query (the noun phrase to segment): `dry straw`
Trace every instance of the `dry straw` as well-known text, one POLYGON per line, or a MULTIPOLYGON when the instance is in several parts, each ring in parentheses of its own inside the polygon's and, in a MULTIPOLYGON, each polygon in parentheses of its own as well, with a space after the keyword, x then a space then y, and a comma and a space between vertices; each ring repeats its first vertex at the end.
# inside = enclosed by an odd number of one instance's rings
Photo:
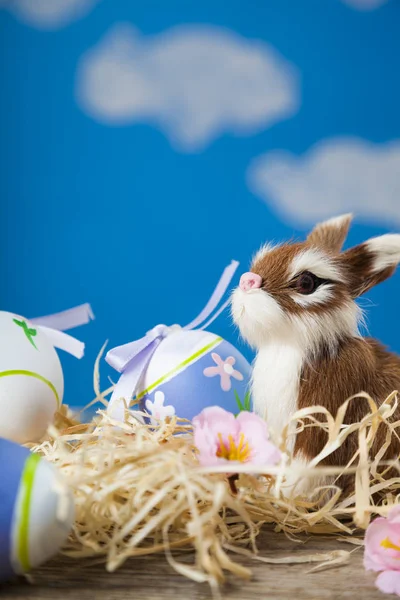
MULTIPOLYGON (((320 406, 298 411, 286 430, 281 443, 284 458, 279 466, 255 469, 244 463, 240 470, 236 496, 232 492, 222 468, 202 469, 197 463, 190 422, 175 418, 151 428, 138 422, 128 410, 123 423, 113 421, 105 410, 99 410, 91 423, 81 424, 64 410, 59 413, 45 440, 32 448, 60 468, 74 492, 76 505, 76 519, 73 532, 64 550, 65 554, 73 558, 97 557, 104 561, 108 571, 115 571, 129 557, 163 552, 172 566, 180 573, 198 582, 208 581, 215 590, 229 572, 248 578, 252 573, 240 564, 240 556, 249 554, 265 562, 318 562, 317 568, 340 564, 348 560, 349 552, 345 550, 324 554, 271 559, 257 555, 256 538, 262 525, 268 523, 292 537, 304 532, 318 534, 338 534, 358 545, 373 514, 386 514, 390 506, 397 501, 400 490, 400 476, 393 476, 393 471, 398 472, 398 461, 387 462, 382 474, 382 457, 393 436, 397 436, 400 422, 392 422, 399 400, 394 392, 380 407, 366 393, 350 399, 340 409, 335 418, 320 406), (328 443, 307 469, 297 470, 285 448, 290 446, 292 423, 299 429, 306 427, 321 427, 328 432, 328 443), (349 434, 358 435, 358 449, 347 467, 323 467, 321 461, 343 444, 349 434), (285 489, 285 477, 315 477, 316 487, 313 498, 290 495, 285 489), (350 402, 369 403, 369 413, 358 423, 346 424, 346 412, 350 402), (344 473, 354 477, 355 492, 345 499, 335 481, 344 473), (368 455, 379 426, 387 428, 386 443, 372 460, 368 455), (318 487, 317 482, 328 475, 331 484, 318 487)), ((108 390, 95 399, 106 406, 108 390)))

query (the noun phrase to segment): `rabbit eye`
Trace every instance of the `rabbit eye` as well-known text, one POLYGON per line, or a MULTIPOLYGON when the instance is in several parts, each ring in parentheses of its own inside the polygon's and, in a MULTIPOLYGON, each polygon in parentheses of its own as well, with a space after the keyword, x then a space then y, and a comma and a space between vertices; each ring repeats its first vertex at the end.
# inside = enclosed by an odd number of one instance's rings
POLYGON ((304 295, 308 295, 313 293, 319 286, 323 282, 312 273, 307 271, 301 274, 296 281, 295 287, 298 292, 304 295))

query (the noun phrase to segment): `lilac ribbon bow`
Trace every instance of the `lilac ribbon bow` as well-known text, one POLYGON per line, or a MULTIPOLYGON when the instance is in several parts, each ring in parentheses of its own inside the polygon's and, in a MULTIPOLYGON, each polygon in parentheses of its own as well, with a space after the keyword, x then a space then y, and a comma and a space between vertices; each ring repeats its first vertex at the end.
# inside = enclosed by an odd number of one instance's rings
POLYGON ((177 330, 190 330, 197 329, 204 330, 216 319, 229 304, 229 299, 213 314, 221 300, 239 264, 237 261, 231 261, 230 265, 226 267, 213 293, 205 307, 195 319, 182 328, 178 324, 171 327, 161 324, 154 327, 142 338, 114 348, 109 351, 106 356, 106 361, 121 374, 111 397, 108 408, 109 413, 117 420, 123 420, 124 412, 123 398, 129 402, 135 393, 139 381, 156 349, 165 337, 177 330))
POLYGON ((87 323, 94 318, 90 304, 86 303, 76 307, 69 309, 65 311, 37 318, 29 319, 29 322, 34 325, 49 338, 54 347, 61 349, 79 359, 83 357, 85 347, 84 343, 65 333, 64 331, 87 323))

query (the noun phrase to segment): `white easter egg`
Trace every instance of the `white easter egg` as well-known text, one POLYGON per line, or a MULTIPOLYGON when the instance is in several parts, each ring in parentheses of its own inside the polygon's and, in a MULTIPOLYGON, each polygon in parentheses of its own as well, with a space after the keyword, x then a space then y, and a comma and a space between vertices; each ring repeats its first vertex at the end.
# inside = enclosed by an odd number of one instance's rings
POLYGON ((37 327, 24 318, 8 312, 0 311, 0 329, 1 333, 0 344, 0 437, 21 443, 38 440, 44 434, 49 423, 53 420, 54 414, 62 402, 64 387, 62 367, 56 351, 47 336, 37 327))

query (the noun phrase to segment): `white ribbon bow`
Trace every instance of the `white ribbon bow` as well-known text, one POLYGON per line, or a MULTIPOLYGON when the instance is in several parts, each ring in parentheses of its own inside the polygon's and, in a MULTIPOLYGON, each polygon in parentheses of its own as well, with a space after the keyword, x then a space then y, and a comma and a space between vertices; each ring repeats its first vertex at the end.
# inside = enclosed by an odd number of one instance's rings
MULTIPOLYGON (((106 354, 106 361, 122 375, 115 387, 109 403, 108 410, 113 417, 119 420, 123 420, 124 406, 121 400, 130 401, 134 394, 140 379, 156 349, 164 338, 171 333, 181 328, 178 324, 170 327, 160 324, 151 329, 143 338, 112 349, 106 354)), ((195 319, 182 329, 187 330, 192 330, 196 328, 203 330, 213 322, 229 304, 229 299, 213 314, 221 300, 239 264, 237 261, 232 261, 230 265, 226 267, 211 297, 205 307, 195 319)))
POLYGON ((37 329, 46 335, 53 345, 53 346, 66 352, 79 359, 84 355, 85 344, 72 336, 63 332, 66 330, 86 324, 94 318, 90 304, 86 303, 79 306, 57 313, 37 318, 29 319, 29 323, 35 325, 37 329))

